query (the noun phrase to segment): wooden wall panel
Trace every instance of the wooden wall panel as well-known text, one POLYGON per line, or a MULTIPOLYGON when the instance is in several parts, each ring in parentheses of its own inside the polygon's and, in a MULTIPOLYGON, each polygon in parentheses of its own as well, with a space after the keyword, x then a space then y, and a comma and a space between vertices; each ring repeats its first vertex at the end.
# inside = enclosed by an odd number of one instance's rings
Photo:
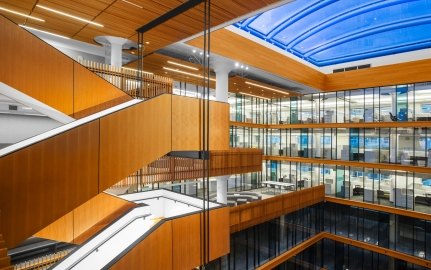
POLYGON ((73 102, 74 106, 74 112, 79 115, 80 112, 96 107, 98 109, 89 111, 87 114, 94 113, 132 99, 131 97, 116 87, 87 69, 78 63, 74 62, 74 98, 73 102))
POLYGON ((69 242, 73 242, 77 243, 75 240, 79 238, 78 242, 81 242, 106 226, 108 222, 104 222, 107 218, 113 216, 108 220, 113 220, 121 215, 129 209, 135 207, 135 204, 105 193, 101 193, 99 194, 65 215, 52 223, 34 235, 35 236, 58 241, 69 242), (86 237, 82 237, 84 233, 86 237))
POLYGON ((172 256, 173 252, 172 247, 172 221, 166 221, 124 256, 109 269, 117 270, 141 269, 151 270, 168 269, 173 269, 172 260, 172 256))
POLYGON ((200 266, 200 246, 201 248, 200 237, 201 232, 200 230, 201 222, 200 217, 200 213, 191 215, 172 220, 172 248, 173 252, 172 257, 173 262, 172 263, 173 269, 189 269, 200 266))
POLYGON ((194 150, 196 151, 200 149, 201 133, 200 102, 201 103, 199 99, 179 96, 173 95, 172 98, 172 151, 189 150, 194 150))
POLYGON ((62 242, 73 242, 74 237, 73 218, 73 211, 63 216, 35 234, 34 236, 62 242))
POLYGON ((1 192, 0 203, 4 220, 2 230, 8 246, 12 247, 62 216, 82 203, 95 196, 98 192, 98 165, 99 125, 98 121, 94 121, 69 131, 0 158, 0 188, 1 192))
POLYGON ((140 168, 171 151, 171 95, 162 95, 129 108, 107 116, 100 119, 100 169, 99 174, 100 176, 99 191, 103 191, 140 168))
POLYGON ((210 254, 209 256, 211 261, 227 254, 230 252, 230 219, 229 221, 230 207, 224 207, 222 208, 214 209, 210 211, 210 254))
POLYGON ((210 102, 210 141, 209 150, 225 150, 229 149, 229 104, 220 102, 210 102))
POLYGON ((411 83, 418 82, 425 82, 431 80, 431 59, 422 60, 376 67, 352 71, 330 74, 326 75, 323 89, 326 91, 335 91, 369 87, 390 85, 411 83))
POLYGON ((68 115, 73 114, 73 60, 63 54, 27 31, 16 25, 4 17, 0 15, 0 56, 2 68, 0 68, 0 81, 68 115))
MULTIPOLYGON (((225 29, 221 29, 211 33, 211 52, 230 58, 234 60, 266 71, 281 77, 304 84, 317 89, 322 89, 324 85, 325 75, 322 73, 312 68, 298 62, 273 50, 267 48, 253 41, 243 37, 225 29)), ((203 48, 203 38, 200 37, 188 42, 188 44, 199 48, 203 48)))
POLYGON ((324 201, 324 186, 320 185, 312 188, 304 189, 300 191, 292 192, 262 200, 234 207, 230 207, 230 231, 233 233, 273 219, 282 215, 293 212, 305 207, 324 201))

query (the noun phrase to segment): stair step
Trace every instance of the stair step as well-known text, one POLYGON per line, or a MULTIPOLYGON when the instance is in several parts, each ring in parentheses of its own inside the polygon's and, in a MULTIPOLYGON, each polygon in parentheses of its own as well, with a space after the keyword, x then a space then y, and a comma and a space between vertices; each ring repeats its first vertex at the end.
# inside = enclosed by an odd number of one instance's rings
POLYGON ((8 267, 5 267, 1 268, 0 266, 0 270, 14 270, 14 266, 6 266, 8 267))
POLYGON ((1 258, 0 259, 0 270, 3 266, 4 267, 10 266, 10 257, 3 257, 1 258))
POLYGON ((0 248, 0 258, 5 257, 9 256, 7 254, 7 249, 5 248, 0 248))

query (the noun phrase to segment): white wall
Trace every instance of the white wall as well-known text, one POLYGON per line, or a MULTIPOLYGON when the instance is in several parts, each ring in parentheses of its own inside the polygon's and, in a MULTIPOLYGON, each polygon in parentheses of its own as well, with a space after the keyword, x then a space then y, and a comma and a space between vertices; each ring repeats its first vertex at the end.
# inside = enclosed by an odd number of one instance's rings
POLYGON ((16 143, 25 139, 42 133, 62 125, 62 124, 48 117, 42 116, 15 115, 11 114, 0 114, 0 144, 12 144, 16 143))

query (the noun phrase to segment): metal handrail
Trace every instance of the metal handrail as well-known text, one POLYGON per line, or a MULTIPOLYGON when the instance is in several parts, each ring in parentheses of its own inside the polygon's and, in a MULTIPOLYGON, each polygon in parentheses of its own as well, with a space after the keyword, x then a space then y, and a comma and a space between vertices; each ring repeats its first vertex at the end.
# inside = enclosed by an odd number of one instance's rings
MULTIPOLYGON (((82 261, 86 258, 92 253, 99 248, 104 244, 111 239, 137 219, 147 217, 152 215, 150 214, 143 214, 145 215, 140 215, 135 217, 128 222, 120 228, 118 229, 112 234, 107 238, 100 243, 84 254, 84 256, 81 256, 80 259, 73 263, 70 267, 66 268, 67 269, 71 269, 73 268, 82 261)), ((55 265, 54 268, 52 269, 55 269, 55 265)))

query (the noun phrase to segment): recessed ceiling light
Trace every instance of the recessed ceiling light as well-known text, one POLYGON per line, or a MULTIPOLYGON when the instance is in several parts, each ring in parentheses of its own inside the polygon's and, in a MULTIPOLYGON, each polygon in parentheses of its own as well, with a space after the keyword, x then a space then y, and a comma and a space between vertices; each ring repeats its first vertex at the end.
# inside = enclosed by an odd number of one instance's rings
POLYGON ((251 85, 255 86, 269 90, 280 93, 288 95, 290 94, 283 91, 279 90, 273 88, 258 84, 246 81, 245 83, 249 85, 251 85))
POLYGON ((147 45, 151 43, 148 41, 146 41, 145 44, 147 44, 147 45))
POLYGON ((255 95, 242 92, 239 92, 239 94, 250 96, 259 98, 267 100, 271 100, 268 98, 267 98, 255 95))
POLYGON ((130 2, 126 0, 121 0, 124 2, 134 6, 142 9, 143 7, 139 5, 132 2, 130 2))
POLYGON ((198 71, 196 70, 200 70, 198 68, 186 65, 172 61, 168 60, 167 63, 183 67, 189 69, 198 71))
POLYGON ((71 38, 61 35, 57 34, 42 30, 27 26, 19 24, 20 27, 30 30, 39 32, 54 36, 66 39, 70 39, 71 38))
MULTIPOLYGON (((191 73, 177 69, 175 69, 167 67, 163 67, 163 69, 179 73, 191 76, 201 78, 205 78, 202 75, 196 74, 191 73)), ((209 78, 209 80, 213 81, 217 81, 213 78, 209 78)))
POLYGON ((12 10, 2 7, 0 7, 0 10, 15 14, 21 16, 31 19, 43 22, 45 22, 45 20, 43 19, 32 16, 19 12, 12 10))
POLYGON ((76 16, 70 14, 54 9, 38 4, 36 6, 43 9, 68 17, 74 19, 90 24, 101 27, 105 27, 102 24, 96 23, 92 21, 76 16))

